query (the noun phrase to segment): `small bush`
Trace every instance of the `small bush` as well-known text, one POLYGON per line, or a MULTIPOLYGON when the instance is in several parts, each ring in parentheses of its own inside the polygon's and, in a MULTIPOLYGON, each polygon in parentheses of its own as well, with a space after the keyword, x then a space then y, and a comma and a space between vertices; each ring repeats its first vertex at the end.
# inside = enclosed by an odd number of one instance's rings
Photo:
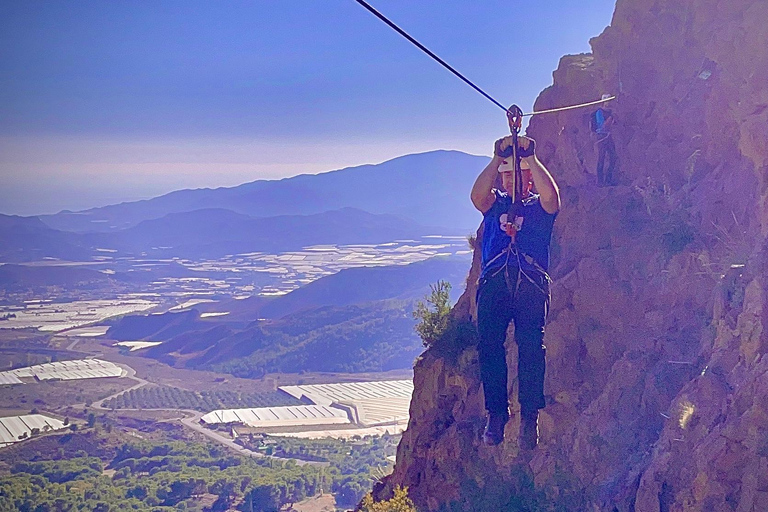
POLYGON ((377 502, 374 501, 371 492, 365 495, 360 505, 361 512, 417 512, 413 501, 408 497, 407 488, 398 487, 394 488, 394 496, 389 500, 385 500, 377 502))
POLYGON ((430 285, 431 293, 424 298, 424 301, 419 301, 413 314, 414 318, 419 321, 415 327, 415 329, 421 338, 424 346, 428 348, 440 339, 447 329, 449 324, 450 302, 449 293, 451 289, 450 283, 440 280, 434 285, 430 285))

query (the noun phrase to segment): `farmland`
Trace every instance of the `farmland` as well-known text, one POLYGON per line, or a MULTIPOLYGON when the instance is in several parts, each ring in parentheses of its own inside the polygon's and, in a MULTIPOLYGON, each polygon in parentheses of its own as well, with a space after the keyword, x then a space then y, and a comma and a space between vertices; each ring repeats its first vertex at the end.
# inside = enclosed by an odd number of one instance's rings
POLYGON ((101 403, 101 407, 109 409, 178 409, 195 410, 203 412, 224 408, 234 408, 299 405, 301 402, 288 394, 280 392, 242 393, 222 390, 196 392, 168 386, 147 386, 128 391, 101 403))
MULTIPOLYGON (((343 373, 353 368, 387 369, 350 362, 321 372, 322 355, 345 358, 344 346, 359 357, 347 336, 363 317, 349 315, 357 306, 343 304, 327 310, 315 297, 327 297, 322 285, 301 299, 279 307, 301 311, 282 323, 270 319, 276 350, 299 336, 306 325, 313 328, 313 337, 345 335, 333 349, 308 344, 302 349, 314 363, 264 366, 264 372, 232 372, 234 366, 220 363, 197 368, 184 364, 187 349, 179 337, 171 343, 150 337, 111 338, 110 334, 130 315, 153 321, 167 315, 189 315, 200 329, 236 330, 259 325, 252 310, 305 285, 347 269, 401 266, 440 255, 467 255, 464 237, 434 237, 367 245, 323 245, 280 254, 250 253, 205 260, 133 258, 106 251, 90 262, 37 261, 28 265, 61 269, 80 266, 102 273, 106 278, 88 286, 42 285, 27 289, 0 290, 0 387, 0 410, 6 418, 44 415, 57 429, 67 421, 68 429, 39 431, 2 450, 0 490, 26 506, 37 506, 60 498, 61 486, 74 485, 79 491, 66 497, 74 505, 95 509, 109 503, 130 503, 139 511, 165 505, 200 510, 203 503, 242 507, 249 501, 272 496, 281 506, 318 493, 320 488, 334 493, 337 505, 352 507, 375 480, 390 470, 398 435, 407 423, 407 407, 412 387, 397 391, 397 396, 354 396, 340 390, 356 389, 369 394, 378 381, 410 381, 413 355, 406 351, 405 364, 387 372, 343 373), (275 419, 260 426, 241 423, 238 416, 219 424, 200 421, 208 413, 234 410, 271 411, 275 419), (293 419, 314 406, 332 409, 331 420, 316 418, 311 422, 293 419), (167 359, 145 357, 150 350, 166 349, 182 362, 171 366, 167 359), (326 398, 312 386, 356 382, 351 388, 332 386, 326 398), (155 474, 173 472, 175 488, 155 474), (330 401, 351 399, 343 408, 331 408, 330 401), (344 323, 340 328, 324 326, 326 318, 344 323), (322 312, 307 315, 302 300, 322 312), (277 326, 289 334, 278 336, 277 326)), ((383 323, 380 330, 358 325, 384 344, 366 350, 388 354, 396 333, 379 313, 383 303, 370 302, 370 313, 383 323)), ((242 336, 231 343, 234 356, 259 341, 256 336, 242 336)), ((411 322, 408 312, 387 303, 392 316, 411 322)), ((185 339, 209 349, 193 332, 185 339)), ((282 318, 280 308, 264 312, 282 318)))
MULTIPOLYGON (((469 251, 464 237, 448 236, 434 236, 416 240, 403 240, 380 244, 356 245, 328 245, 307 247, 302 250, 276 254, 254 253, 231 255, 215 259, 190 260, 181 258, 149 259, 116 255, 103 255, 91 261, 75 262, 44 260, 19 266, 32 269, 40 267, 53 268, 64 274, 70 269, 86 268, 100 273, 108 279, 87 287, 61 284, 57 281, 37 284, 28 288, 0 289, 0 329, 16 329, 33 328, 46 332, 58 332, 91 325, 110 318, 134 312, 155 312, 186 309, 199 304, 258 296, 282 295, 325 276, 350 268, 401 265, 422 261, 438 255, 456 255, 469 258, 469 251)), ((228 311, 210 311, 223 316, 228 311)))

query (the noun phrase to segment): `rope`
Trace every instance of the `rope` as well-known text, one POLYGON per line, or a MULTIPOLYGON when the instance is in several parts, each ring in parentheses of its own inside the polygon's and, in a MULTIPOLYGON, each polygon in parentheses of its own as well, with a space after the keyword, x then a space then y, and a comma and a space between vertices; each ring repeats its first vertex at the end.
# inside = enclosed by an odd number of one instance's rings
MULTIPOLYGON (((402 36, 467 84, 494 104, 506 112, 510 112, 508 108, 503 106, 500 102, 495 99, 434 53, 378 11, 364 0, 354 0, 402 36)), ((595 105, 615 99, 616 95, 608 98, 580 104, 522 114, 525 117, 574 109, 595 105)))
POLYGON ((612 95, 612 96, 602 99, 580 104, 567 106, 528 113, 524 113, 522 117, 532 116, 542 114, 551 113, 586 107, 595 105, 599 104, 616 99, 616 95, 612 95))

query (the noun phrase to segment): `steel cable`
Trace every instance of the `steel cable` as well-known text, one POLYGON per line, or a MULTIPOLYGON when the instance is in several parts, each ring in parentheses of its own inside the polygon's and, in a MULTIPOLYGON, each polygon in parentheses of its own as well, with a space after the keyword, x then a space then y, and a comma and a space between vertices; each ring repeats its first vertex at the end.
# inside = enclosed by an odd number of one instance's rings
MULTIPOLYGON (((506 112, 508 112, 508 107, 503 106, 500 102, 495 99, 434 53, 369 4, 364 0, 354 0, 398 33, 448 70, 494 104, 506 112)), ((523 117, 527 117, 541 114, 558 112, 595 105, 615 99, 615 95, 608 98, 575 105, 567 106, 521 114, 523 117)))

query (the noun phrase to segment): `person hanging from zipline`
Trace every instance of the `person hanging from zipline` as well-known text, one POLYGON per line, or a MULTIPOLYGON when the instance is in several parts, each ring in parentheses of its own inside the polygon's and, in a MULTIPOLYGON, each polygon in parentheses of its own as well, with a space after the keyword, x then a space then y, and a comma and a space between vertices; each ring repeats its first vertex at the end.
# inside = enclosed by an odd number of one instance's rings
POLYGON ((531 138, 514 134, 496 141, 492 159, 475 181, 471 194, 472 203, 484 215, 482 241, 482 264, 477 293, 477 319, 479 364, 487 414, 487 421, 482 440, 486 445, 497 445, 503 441, 505 426, 509 419, 506 354, 504 345, 509 324, 514 321, 514 337, 518 347, 518 398, 521 410, 520 447, 531 450, 538 444, 538 411, 544 407, 545 348, 543 344, 544 329, 550 302, 549 251, 554 222, 560 207, 560 194, 556 182, 535 154, 535 143, 531 138), (516 139, 518 148, 515 154, 504 157, 510 150, 516 139), (519 162, 516 174, 515 159, 519 162), (500 175, 500 187, 496 186, 500 175))
MULTIPOLYGON (((478 285, 477 304, 478 352, 486 407, 488 414, 483 439, 486 444, 496 445, 502 442, 505 426, 509 419, 506 354, 504 347, 507 327, 513 320, 518 348, 518 397, 521 408, 520 445, 525 448, 534 448, 538 442, 538 411, 545 406, 543 391, 545 368, 544 328, 549 306, 549 249, 554 221, 560 206, 559 190, 553 178, 535 154, 535 142, 530 138, 518 135, 523 117, 567 111, 604 104, 617 98, 605 93, 600 100, 545 109, 524 114, 517 105, 507 108, 365 1, 355 0, 360 5, 506 113, 512 135, 496 140, 493 159, 477 178, 471 193, 472 202, 484 215, 481 276, 478 285), (501 188, 495 186, 500 174, 501 188)), ((599 169, 600 181, 612 182, 615 159, 611 159, 604 181, 601 162, 599 169)), ((615 151, 611 137, 605 151, 615 151)))

